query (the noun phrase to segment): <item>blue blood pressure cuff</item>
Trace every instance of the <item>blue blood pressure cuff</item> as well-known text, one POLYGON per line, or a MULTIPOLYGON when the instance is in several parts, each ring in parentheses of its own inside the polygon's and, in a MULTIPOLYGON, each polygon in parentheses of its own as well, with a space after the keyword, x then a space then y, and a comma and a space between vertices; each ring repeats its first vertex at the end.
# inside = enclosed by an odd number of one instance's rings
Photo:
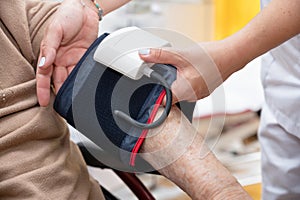
MULTIPOLYGON (((165 95, 165 89, 158 83, 145 76, 138 80, 132 80, 98 62, 94 61, 93 56, 97 47, 108 34, 103 34, 93 43, 75 67, 59 91, 55 99, 54 108, 69 124, 79 131, 91 141, 95 148, 91 149, 99 149, 99 151, 91 152, 96 158, 106 165, 123 170, 139 171, 139 169, 145 169, 145 166, 151 170, 151 166, 138 156, 138 152, 147 134, 148 130, 132 126, 114 115, 114 110, 120 110, 126 113, 139 122, 146 123, 150 123, 153 121, 157 111, 160 106, 165 95)), ((169 65, 157 64, 151 68, 157 72, 171 85, 176 78, 176 68, 169 65)), ((194 108, 194 103, 181 102, 180 107, 185 114, 191 121, 194 108)))

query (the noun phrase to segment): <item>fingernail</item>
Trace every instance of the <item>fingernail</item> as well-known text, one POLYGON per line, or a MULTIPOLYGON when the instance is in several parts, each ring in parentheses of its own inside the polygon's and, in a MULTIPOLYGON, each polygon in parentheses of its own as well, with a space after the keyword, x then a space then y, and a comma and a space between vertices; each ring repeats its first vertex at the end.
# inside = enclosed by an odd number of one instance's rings
POLYGON ((139 54, 144 55, 149 55, 150 53, 150 49, 140 49, 139 52, 139 54))
POLYGON ((45 57, 41 57, 38 67, 43 67, 45 63, 46 59, 45 57))

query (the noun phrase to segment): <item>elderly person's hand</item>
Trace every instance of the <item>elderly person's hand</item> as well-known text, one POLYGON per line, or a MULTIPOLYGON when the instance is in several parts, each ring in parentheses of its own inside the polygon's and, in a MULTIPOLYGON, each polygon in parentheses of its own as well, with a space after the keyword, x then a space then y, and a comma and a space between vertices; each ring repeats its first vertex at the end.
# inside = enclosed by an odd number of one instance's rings
POLYGON ((50 86, 52 81, 56 92, 58 91, 69 74, 87 49, 97 37, 98 33, 99 20, 98 11, 92 1, 88 0, 64 0, 52 18, 45 31, 43 39, 41 43, 40 54, 36 75, 37 83, 37 93, 39 104, 46 107, 49 103, 50 97, 50 86))

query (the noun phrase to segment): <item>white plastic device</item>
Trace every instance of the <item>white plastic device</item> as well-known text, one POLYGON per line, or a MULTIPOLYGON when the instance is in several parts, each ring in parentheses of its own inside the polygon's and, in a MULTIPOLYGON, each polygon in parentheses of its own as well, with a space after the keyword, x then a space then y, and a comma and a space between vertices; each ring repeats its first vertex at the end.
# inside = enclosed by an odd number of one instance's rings
POLYGON ((150 64, 148 63, 144 63, 144 61, 140 59, 138 52, 140 49, 164 47, 171 46, 169 42, 151 33, 136 27, 128 27, 116 31, 107 36, 99 45, 96 50, 94 56, 94 60, 106 66, 111 68, 120 73, 132 79, 137 80, 141 78, 145 74, 145 70, 147 74, 147 70, 150 64))

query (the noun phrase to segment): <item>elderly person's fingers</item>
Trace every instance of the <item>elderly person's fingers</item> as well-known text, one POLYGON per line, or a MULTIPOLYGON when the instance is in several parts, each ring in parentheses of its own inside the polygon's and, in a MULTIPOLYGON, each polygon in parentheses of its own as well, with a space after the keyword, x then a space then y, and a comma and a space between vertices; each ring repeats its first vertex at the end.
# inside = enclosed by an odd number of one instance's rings
POLYGON ((37 85, 37 95, 40 106, 47 106, 49 102, 50 98, 50 91, 51 79, 53 71, 53 64, 55 60, 57 49, 59 48, 60 42, 62 39, 62 31, 60 26, 56 26, 52 24, 50 24, 46 30, 44 35, 45 35, 41 43, 40 50, 40 54, 38 62, 38 65, 36 73, 37 85))

